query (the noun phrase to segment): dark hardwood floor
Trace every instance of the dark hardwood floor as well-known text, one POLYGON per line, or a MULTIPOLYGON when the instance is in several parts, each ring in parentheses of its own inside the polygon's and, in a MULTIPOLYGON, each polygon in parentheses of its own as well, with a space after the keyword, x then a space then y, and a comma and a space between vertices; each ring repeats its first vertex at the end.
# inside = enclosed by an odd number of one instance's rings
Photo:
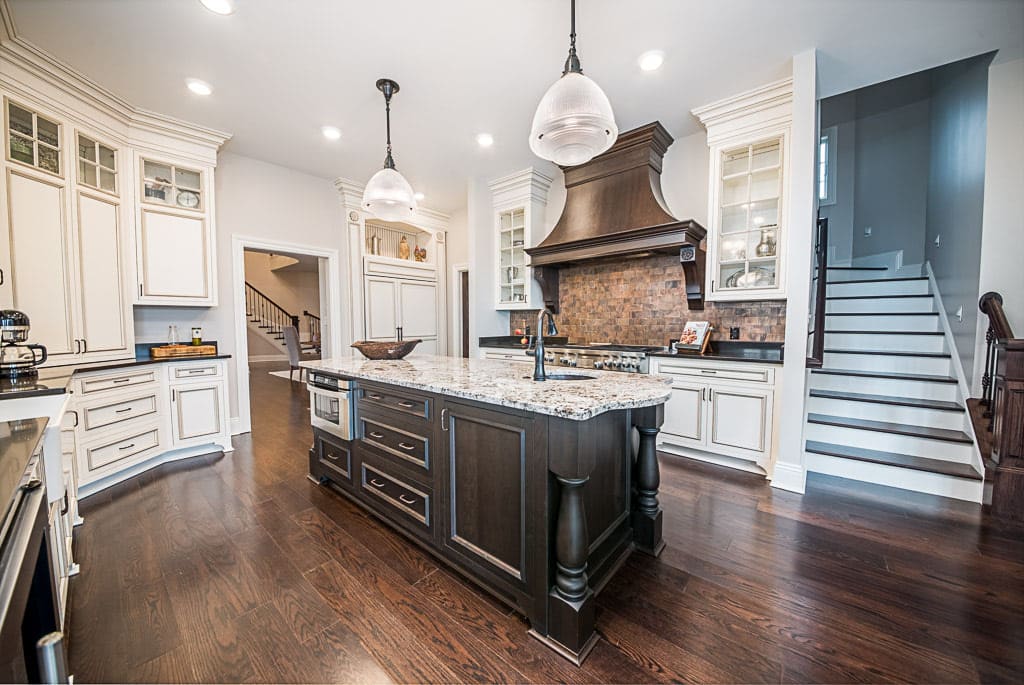
POLYGON ((77 682, 730 682, 920 682, 939 683, 1020 682, 1024 679, 1024 532, 996 527, 976 506, 825 477, 812 477, 805 497, 773 490, 756 477, 662 455, 662 500, 667 548, 658 560, 635 554, 599 597, 598 628, 603 639, 581 669, 576 668, 528 636, 526 623, 347 501, 305 479, 309 431, 305 385, 269 376, 267 365, 252 365, 253 433, 235 438, 236 451, 166 465, 83 501, 85 524, 76 530, 76 549, 83 571, 71 581, 70 663, 77 682))

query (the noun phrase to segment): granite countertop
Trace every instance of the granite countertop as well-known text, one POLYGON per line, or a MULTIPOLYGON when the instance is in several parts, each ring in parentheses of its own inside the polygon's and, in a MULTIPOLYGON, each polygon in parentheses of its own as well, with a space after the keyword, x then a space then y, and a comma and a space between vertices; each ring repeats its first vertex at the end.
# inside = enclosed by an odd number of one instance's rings
POLYGON ((155 359, 147 355, 134 358, 65 366, 43 367, 38 370, 38 377, 31 379, 0 379, 0 400, 62 394, 66 392, 74 373, 100 371, 171 362, 183 362, 212 359, 227 359, 232 355, 224 354, 155 359))
POLYGON ((712 340, 707 351, 703 356, 696 352, 686 351, 674 352, 670 350, 651 353, 651 356, 665 358, 681 358, 764 363, 775 364, 782 364, 784 359, 783 350, 783 343, 776 343, 745 341, 716 341, 712 340))
POLYGON ((533 382, 532 370, 502 361, 413 354, 403 360, 377 361, 360 358, 345 358, 303 362, 299 366, 349 378, 383 383, 575 420, 585 420, 609 411, 658 405, 667 401, 671 393, 670 380, 666 377, 586 370, 576 374, 594 376, 594 380, 533 382))

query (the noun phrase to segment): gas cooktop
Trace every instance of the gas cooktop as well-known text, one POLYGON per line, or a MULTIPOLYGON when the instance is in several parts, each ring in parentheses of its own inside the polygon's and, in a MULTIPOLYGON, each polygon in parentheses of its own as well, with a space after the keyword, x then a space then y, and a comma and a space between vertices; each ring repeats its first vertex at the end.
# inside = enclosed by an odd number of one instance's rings
POLYGON ((647 373, 649 368, 648 353, 661 351, 665 348, 656 346, 632 345, 609 343, 592 343, 587 345, 551 345, 545 352, 545 362, 576 368, 588 368, 635 373, 647 373))

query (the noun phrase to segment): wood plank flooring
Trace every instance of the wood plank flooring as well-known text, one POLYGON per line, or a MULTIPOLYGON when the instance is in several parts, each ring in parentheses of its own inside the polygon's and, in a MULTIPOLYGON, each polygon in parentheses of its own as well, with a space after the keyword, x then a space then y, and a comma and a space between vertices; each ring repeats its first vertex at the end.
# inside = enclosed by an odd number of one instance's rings
POLYGON ((86 523, 75 531, 81 574, 71 580, 70 665, 77 682, 552 682, 577 683, 1024 682, 1024 530, 996 525, 974 505, 820 476, 812 477, 805 497, 773 490, 758 477, 662 455, 662 498, 667 549, 658 560, 635 553, 599 597, 597 624, 602 640, 579 669, 527 636, 527 623, 345 500, 305 479, 310 434, 305 386, 268 375, 271 365, 252 364, 253 434, 235 438, 236 451, 165 465, 83 501, 86 523))

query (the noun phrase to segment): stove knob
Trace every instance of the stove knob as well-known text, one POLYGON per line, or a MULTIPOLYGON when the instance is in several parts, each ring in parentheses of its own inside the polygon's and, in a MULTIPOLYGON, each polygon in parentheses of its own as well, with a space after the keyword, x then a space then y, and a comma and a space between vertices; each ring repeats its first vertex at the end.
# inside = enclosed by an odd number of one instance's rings
POLYGON ((568 363, 568 361, 567 357, 564 357, 564 356, 559 359, 559 363, 564 365, 568 363))
POLYGON ((572 367, 577 367, 578 363, 576 359, 572 359, 574 360, 571 360, 570 365, 572 367))
POLYGON ((603 369, 604 363, 601 361, 595 361, 593 367, 594 369, 599 370, 603 369))

